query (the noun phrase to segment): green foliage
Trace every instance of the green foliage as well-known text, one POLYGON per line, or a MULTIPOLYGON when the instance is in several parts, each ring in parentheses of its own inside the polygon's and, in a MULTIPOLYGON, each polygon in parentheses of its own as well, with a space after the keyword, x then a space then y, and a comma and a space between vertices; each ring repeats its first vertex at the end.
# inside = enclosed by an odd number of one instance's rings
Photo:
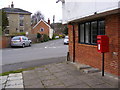
POLYGON ((37 38, 41 38, 41 34, 39 33, 37 33, 37 38))
POLYGON ((24 71, 31 70, 35 69, 35 67, 33 68, 29 68, 16 70, 17 71, 12 71, 1 73, 0 72, 0 76, 3 76, 8 75, 12 73, 20 73, 24 71))
POLYGON ((59 36, 60 38, 64 38, 65 36, 61 34, 59 36))
POLYGON ((52 39, 55 39, 56 36, 58 36, 58 34, 54 33, 52 39))
POLYGON ((45 41, 45 42, 49 40, 49 39, 48 35, 44 34, 43 35, 43 41, 45 41))
POLYGON ((68 35, 68 29, 66 25, 65 28, 63 32, 65 35, 68 35))
POLYGON ((7 28, 5 27, 9 25, 9 24, 6 12, 5 13, 3 9, 2 11, 2 31, 3 31, 7 28))
POLYGON ((27 34, 25 32, 21 32, 19 33, 14 33, 8 35, 10 36, 25 36, 27 34))

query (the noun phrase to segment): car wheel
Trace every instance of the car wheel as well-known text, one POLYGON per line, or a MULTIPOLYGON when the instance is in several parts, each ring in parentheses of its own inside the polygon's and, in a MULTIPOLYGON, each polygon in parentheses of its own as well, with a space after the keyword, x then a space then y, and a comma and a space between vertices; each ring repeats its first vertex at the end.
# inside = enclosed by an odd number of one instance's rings
POLYGON ((23 49, 25 46, 25 44, 22 44, 23 49))
POLYGON ((29 46, 31 46, 31 43, 29 43, 29 46))

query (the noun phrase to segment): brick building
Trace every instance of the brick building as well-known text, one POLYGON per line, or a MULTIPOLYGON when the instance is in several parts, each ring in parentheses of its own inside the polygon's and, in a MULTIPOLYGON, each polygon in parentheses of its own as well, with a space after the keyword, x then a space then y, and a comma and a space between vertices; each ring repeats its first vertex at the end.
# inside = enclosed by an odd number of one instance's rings
POLYGON ((32 30, 32 34, 35 34, 40 33, 41 35, 45 34, 48 35, 52 40, 53 34, 53 30, 50 25, 50 20, 48 20, 48 23, 41 19, 35 26, 33 26, 32 30))
POLYGON ((111 73, 116 75, 120 76, 120 53, 120 15, 119 0, 115 2, 100 2, 102 1, 96 2, 98 1, 92 2, 75 2, 70 2, 67 0, 60 0, 62 1, 63 9, 63 24, 68 24, 69 40, 69 46, 70 60, 74 62, 79 63, 86 64, 99 69, 101 70, 102 60, 102 54, 97 52, 97 35, 107 35, 109 38, 109 52, 105 53, 105 72, 111 73), (102 5, 102 7, 99 6, 102 5))
POLYGON ((3 8, 1 9, 3 10, 7 13, 7 17, 8 17, 9 24, 5 30, 4 34, 7 35, 17 33, 23 32, 27 33, 25 32, 31 33, 31 15, 32 13, 22 9, 18 8, 14 8, 14 5, 12 1, 11 7, 3 8))

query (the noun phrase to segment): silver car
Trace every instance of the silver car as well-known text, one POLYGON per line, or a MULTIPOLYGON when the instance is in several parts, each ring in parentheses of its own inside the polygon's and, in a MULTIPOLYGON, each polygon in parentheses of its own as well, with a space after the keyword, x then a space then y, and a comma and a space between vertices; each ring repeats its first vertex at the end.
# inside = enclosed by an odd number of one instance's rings
POLYGON ((69 37, 67 36, 65 36, 64 41, 64 45, 67 44, 69 44, 69 37))
POLYGON ((24 48, 26 46, 31 46, 32 41, 30 40, 25 36, 16 36, 12 38, 11 41, 11 47, 16 46, 20 46, 24 48))

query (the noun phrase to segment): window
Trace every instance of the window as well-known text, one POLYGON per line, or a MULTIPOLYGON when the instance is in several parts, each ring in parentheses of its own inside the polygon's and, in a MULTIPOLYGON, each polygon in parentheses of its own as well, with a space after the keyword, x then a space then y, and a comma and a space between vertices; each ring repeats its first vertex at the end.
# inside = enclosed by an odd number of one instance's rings
POLYGON ((9 30, 5 30, 5 34, 9 34, 9 30))
POLYGON ((97 21, 93 21, 92 23, 91 21, 91 44, 95 44, 97 42, 96 38, 97 40, 97 21))
POLYGON ((44 30, 44 28, 40 28, 40 32, 43 32, 44 30))
POLYGON ((23 20, 20 20, 20 26, 23 26, 23 20))
POLYGON ((24 15, 21 14, 19 15, 20 19, 24 19, 24 15))
POLYGON ((80 42, 83 43, 84 43, 84 24, 80 24, 80 42))
POLYGON ((20 32, 23 32, 23 30, 20 30, 20 32))
POLYGON ((19 15, 20 22, 20 26, 24 26, 24 15, 20 14, 22 15, 19 15))
POLYGON ((85 23, 85 43, 89 43, 90 41, 90 37, 89 39, 90 35, 90 23, 88 22, 89 23, 85 23))
POLYGON ((79 24, 79 43, 89 44, 93 44, 93 45, 97 43, 97 35, 105 35, 105 24, 104 20, 96 20, 98 21, 94 21, 82 23, 79 24))
POLYGON ((105 35, 105 22, 103 21, 99 21, 98 26, 98 30, 100 35, 105 35))

